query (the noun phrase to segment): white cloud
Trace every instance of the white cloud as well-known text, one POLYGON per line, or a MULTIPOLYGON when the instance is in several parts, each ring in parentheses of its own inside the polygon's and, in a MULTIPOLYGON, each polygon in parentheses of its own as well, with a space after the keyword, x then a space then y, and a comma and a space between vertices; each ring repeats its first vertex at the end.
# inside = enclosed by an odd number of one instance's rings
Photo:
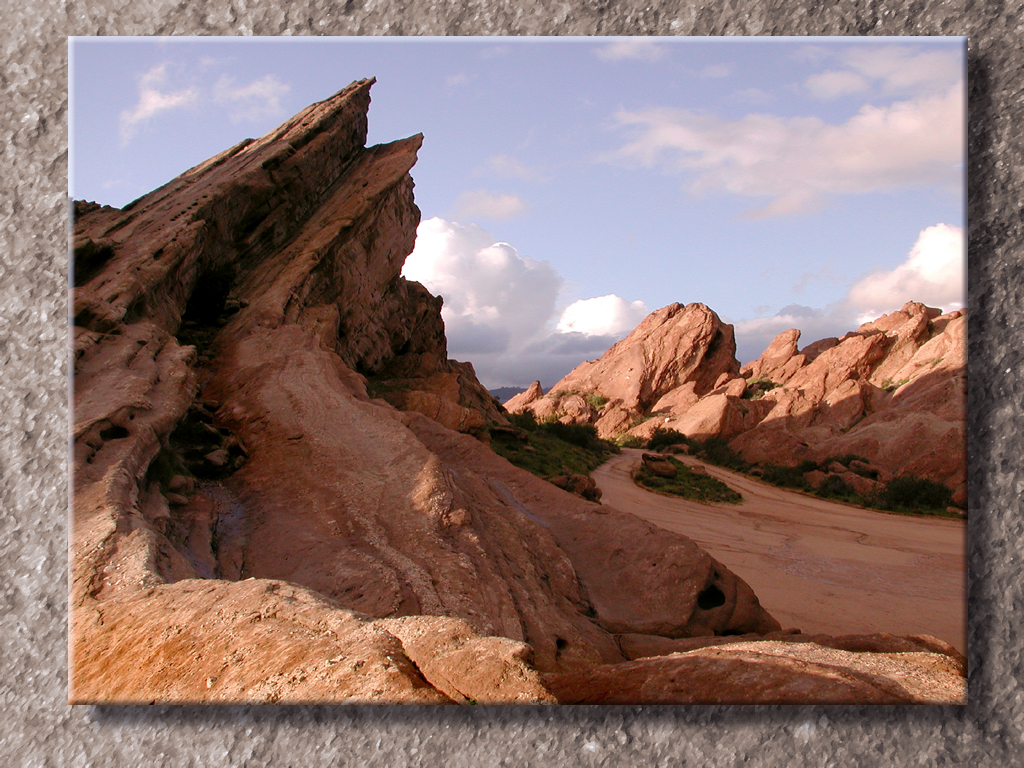
MULTIPOLYGON (((830 100, 852 93, 862 93, 875 86, 884 94, 914 93, 920 96, 942 92, 961 82, 964 75, 962 54, 954 50, 922 50, 899 46, 883 46, 871 45, 846 48, 835 54, 845 69, 834 69, 812 75, 805 80, 805 86, 812 96, 824 100, 830 100)), ((829 58, 829 52, 821 49, 819 59, 829 58)))
POLYGON ((845 51, 843 58, 849 67, 865 77, 878 81, 887 93, 914 91, 941 92, 960 82, 964 76, 964 58, 959 50, 918 50, 897 46, 876 47, 872 46, 859 46, 845 51))
POLYGON ((529 181, 545 181, 546 177, 541 171, 507 155, 497 155, 488 158, 483 167, 477 172, 484 172, 507 178, 516 178, 529 181))
POLYGON ((652 40, 638 37, 636 38, 622 39, 596 49, 595 54, 600 58, 607 61, 632 60, 658 61, 663 58, 666 52, 663 46, 659 45, 652 40))
POLYGON ((553 314, 562 279, 550 264, 521 256, 511 244, 496 242, 491 233, 475 225, 464 226, 436 217, 419 223, 415 249, 405 262, 403 275, 409 279, 419 281, 432 292, 445 298, 442 313, 446 326, 450 352, 456 354, 470 352, 503 352, 521 347, 543 331, 553 314))
POLYGON ((285 112, 280 102, 281 98, 290 90, 290 86, 282 82, 274 75, 268 74, 262 78, 243 85, 236 85, 234 79, 226 75, 221 76, 214 86, 213 93, 215 102, 234 106, 231 115, 232 121, 237 122, 244 120, 259 120, 284 116, 285 112))
POLYGON ((939 223, 922 231, 905 262, 893 270, 875 272, 862 279, 849 290, 847 304, 858 311, 862 319, 871 319, 913 300, 948 310, 965 306, 966 289, 966 254, 962 228, 939 223))
POLYGON ((581 333, 588 336, 614 336, 623 337, 636 327, 650 312, 643 301, 628 302, 615 294, 599 297, 579 300, 568 306, 563 312, 555 330, 562 333, 581 333))
POLYGON ((464 192, 459 195, 455 202, 454 211, 459 218, 479 218, 493 220, 506 220, 525 213, 526 205, 522 199, 513 194, 497 194, 481 189, 464 192))
POLYGON ((453 87, 464 85, 469 82, 468 76, 464 73, 459 73, 454 75, 450 75, 445 78, 446 86, 453 87))
POLYGON ((600 356, 616 341, 625 336, 648 312, 640 300, 630 303, 614 295, 577 301, 559 315, 556 305, 564 280, 548 262, 539 262, 519 254, 512 245, 495 241, 491 233, 477 225, 462 225, 436 217, 420 222, 415 248, 406 261, 402 274, 443 298, 442 317, 445 323, 449 352, 455 359, 470 360, 485 386, 526 385, 538 378, 548 387, 584 360, 600 356))
POLYGON ((733 121, 710 114, 656 107, 639 112, 619 111, 617 123, 635 132, 635 139, 604 159, 611 161, 694 174, 693 192, 722 192, 770 199, 761 209, 749 212, 752 217, 807 213, 823 205, 831 195, 863 193, 927 185, 954 185, 960 183, 964 149, 964 98, 962 88, 955 86, 942 94, 896 102, 885 108, 867 105, 845 122, 834 126, 816 117, 784 117, 753 113, 733 121))
POLYGON ((828 71, 818 73, 807 78, 805 85, 812 95, 823 100, 831 100, 848 94, 868 91, 869 84, 865 78, 854 72, 846 71, 828 71))
POLYGON ((862 324, 899 309, 909 301, 917 301, 947 312, 964 307, 966 299, 966 255, 962 228, 940 224, 922 230, 904 262, 893 270, 876 272, 866 276, 854 284, 843 299, 824 308, 815 308, 794 304, 783 308, 774 315, 736 322, 737 356, 742 363, 756 359, 778 333, 795 327, 802 331, 801 344, 805 345, 822 338, 841 336, 862 324))
POLYGON ((135 134, 139 124, 147 121, 156 114, 188 105, 195 101, 198 94, 194 89, 186 89, 168 93, 159 89, 165 84, 167 64, 163 63, 155 66, 139 78, 139 97, 135 106, 129 110, 122 111, 120 115, 120 135, 122 144, 127 144, 135 134))

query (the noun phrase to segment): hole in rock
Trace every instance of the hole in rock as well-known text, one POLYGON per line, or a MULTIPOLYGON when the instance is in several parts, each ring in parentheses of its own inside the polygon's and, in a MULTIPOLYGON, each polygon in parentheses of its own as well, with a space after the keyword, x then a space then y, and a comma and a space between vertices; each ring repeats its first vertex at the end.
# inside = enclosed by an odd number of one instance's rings
POLYGON ((219 330, 226 322, 225 304, 230 290, 235 278, 235 271, 231 265, 208 270, 200 275, 186 304, 178 334, 179 341, 185 345, 194 345, 200 355, 205 354, 219 330))
POLYGON ((112 426, 101 431, 99 435, 102 440, 106 441, 125 438, 129 436, 129 431, 123 427, 119 426, 112 426))
POLYGON ((698 607, 703 610, 709 610, 724 605, 726 601, 724 593, 716 585, 711 584, 698 594, 697 601, 698 607))
POLYGON ((564 650, 568 645, 568 641, 560 637, 556 637, 556 650, 560 651, 564 650))

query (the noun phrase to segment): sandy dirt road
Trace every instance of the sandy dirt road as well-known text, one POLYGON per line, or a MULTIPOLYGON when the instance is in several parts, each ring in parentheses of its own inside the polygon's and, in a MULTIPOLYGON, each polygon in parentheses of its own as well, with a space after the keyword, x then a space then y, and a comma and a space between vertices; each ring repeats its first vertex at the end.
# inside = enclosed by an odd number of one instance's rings
MULTIPOLYGON (((591 474, 603 492, 602 503, 637 515, 661 527, 687 535, 752 586, 764 607, 786 627, 835 635, 878 632, 934 635, 966 653, 966 521, 892 515, 834 503, 778 488, 708 464, 707 472, 741 493, 745 501, 738 505, 707 505, 649 492, 634 485, 629 474, 640 462, 641 451, 625 449, 591 474)), ((690 457, 677 457, 691 465, 701 463, 690 457)))

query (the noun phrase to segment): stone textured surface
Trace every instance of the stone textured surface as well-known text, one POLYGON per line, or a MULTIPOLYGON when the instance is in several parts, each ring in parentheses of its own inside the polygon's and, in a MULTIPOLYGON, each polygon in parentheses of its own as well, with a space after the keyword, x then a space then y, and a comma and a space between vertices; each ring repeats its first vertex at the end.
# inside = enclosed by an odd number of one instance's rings
POLYGON ((0 390, 0 653, 4 657, 0 750, 13 764, 170 765, 496 764, 607 765, 731 764, 796 766, 857 764, 920 765, 1012 764, 1024 733, 1019 605, 1022 595, 1017 547, 1024 531, 1019 505, 1024 395, 1021 259, 1024 255, 1024 222, 1016 215, 1024 190, 1020 124, 1024 114, 1017 23, 1024 8, 1018 0, 997 4, 909 2, 766 3, 744 0, 721 7, 693 2, 527 3, 498 0, 417 4, 393 0, 336 4, 315 0, 239 5, 221 1, 181 5, 174 0, 36 1, 5 11, 0 109, 0 296, 0 358, 4 370, 0 390), (66 701, 67 369, 65 359, 67 73, 66 34, 253 34, 908 34, 969 35, 970 173, 970 368, 969 408, 970 558, 970 702, 967 707, 872 708, 772 707, 443 708, 439 707, 68 707, 66 701))

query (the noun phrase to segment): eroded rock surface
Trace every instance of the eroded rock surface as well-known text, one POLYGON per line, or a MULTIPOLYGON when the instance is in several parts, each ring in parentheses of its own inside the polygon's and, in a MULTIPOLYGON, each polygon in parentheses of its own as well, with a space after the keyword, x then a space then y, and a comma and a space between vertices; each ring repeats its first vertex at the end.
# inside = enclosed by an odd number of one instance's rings
MULTIPOLYGON (((438 297, 399 276, 419 219, 409 175, 421 137, 365 148, 370 81, 360 81, 304 111, 261 139, 245 141, 122 209, 75 203, 75 396, 71 614, 72 702, 545 702, 573 699, 572 675, 601 675, 625 661, 619 635, 641 635, 666 640, 779 631, 746 584, 687 538, 558 489, 497 457, 484 442, 487 428, 511 428, 468 364, 448 360, 438 297)), ((679 359, 643 365, 636 380, 605 392, 613 406, 579 395, 565 406, 581 416, 596 407, 625 420, 670 393, 738 395, 731 330, 703 305, 672 306, 636 337, 653 348, 671 348, 679 359)), ((665 679, 650 700, 690 700, 665 679)), ((902 366, 928 367, 915 353, 902 366)), ((581 391, 600 377, 578 379, 581 391)), ((764 659, 785 653, 771 645, 764 659)))

